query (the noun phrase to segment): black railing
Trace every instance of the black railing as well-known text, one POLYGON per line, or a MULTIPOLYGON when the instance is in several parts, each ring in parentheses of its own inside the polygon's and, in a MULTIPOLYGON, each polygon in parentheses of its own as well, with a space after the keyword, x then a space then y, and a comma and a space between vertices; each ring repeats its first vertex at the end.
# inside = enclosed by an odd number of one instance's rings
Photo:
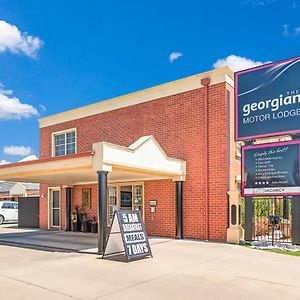
POLYGON ((284 197, 261 197, 257 198, 253 198, 253 219, 252 236, 252 240, 259 241, 267 241, 273 244, 280 242, 291 243, 292 231, 292 200, 288 198, 284 197))

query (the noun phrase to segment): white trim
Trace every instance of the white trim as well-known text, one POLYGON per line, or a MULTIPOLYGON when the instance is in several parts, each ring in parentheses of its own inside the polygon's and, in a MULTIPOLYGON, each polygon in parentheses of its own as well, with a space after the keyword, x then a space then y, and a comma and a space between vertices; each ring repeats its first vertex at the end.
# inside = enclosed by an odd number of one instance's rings
MULTIPOLYGON (((61 131, 56 132, 52 132, 51 135, 51 156, 54 157, 58 157, 60 156, 55 156, 55 141, 54 139, 56 135, 58 135, 65 134, 65 138, 66 138, 66 134, 71 132, 75 132, 75 153, 73 154, 77 154, 77 128, 75 127, 76 128, 72 128, 61 131)), ((67 144, 66 139, 65 141, 65 155, 67 155, 66 151, 67 152, 66 148, 67 144)))
POLYGON ((211 85, 213 85, 224 82, 232 86, 233 88, 233 82, 234 72, 228 67, 224 67, 199 74, 198 74, 149 88, 103 101, 93 104, 81 107, 54 115, 38 119, 40 128, 46 127, 94 115, 142 103, 181 93, 192 90, 201 88, 201 79, 208 77, 211 79, 211 85))
POLYGON ((8 181, 35 182, 59 186, 64 185, 76 185, 97 180, 97 172, 102 171, 103 169, 111 171, 113 175, 109 176, 109 182, 129 182, 144 181, 154 179, 170 179, 174 181, 179 180, 185 181, 186 169, 186 161, 167 157, 162 149, 158 145, 154 137, 150 136, 140 146, 133 150, 125 147, 118 147, 102 142, 93 144, 93 152, 63 156, 31 162, 25 162, 0 166, 0 178, 8 181))
POLYGON ((265 194, 270 195, 276 195, 292 193, 299 193, 300 191, 300 187, 271 187, 265 188, 261 187, 259 188, 246 188, 244 189, 244 193, 247 195, 261 195, 265 194))
POLYGON ((48 187, 48 229, 55 228, 57 228, 61 229, 61 193, 61 188, 59 187, 48 187), (53 226, 52 211, 52 192, 54 191, 58 191, 59 193, 59 226, 53 226))

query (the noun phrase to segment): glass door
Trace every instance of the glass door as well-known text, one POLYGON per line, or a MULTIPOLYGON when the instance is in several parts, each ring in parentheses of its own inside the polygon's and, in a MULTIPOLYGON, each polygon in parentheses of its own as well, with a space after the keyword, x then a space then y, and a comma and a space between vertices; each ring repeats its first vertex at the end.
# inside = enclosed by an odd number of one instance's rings
POLYGON ((51 227, 60 227, 60 191, 58 190, 50 190, 51 204, 51 227))
POLYGON ((132 186, 120 186, 120 209, 123 210, 132 210, 132 190, 132 186))
POLYGON ((108 223, 111 224, 113 216, 115 210, 140 210, 143 216, 143 183, 129 185, 123 184, 119 184, 113 185, 108 187, 108 223))

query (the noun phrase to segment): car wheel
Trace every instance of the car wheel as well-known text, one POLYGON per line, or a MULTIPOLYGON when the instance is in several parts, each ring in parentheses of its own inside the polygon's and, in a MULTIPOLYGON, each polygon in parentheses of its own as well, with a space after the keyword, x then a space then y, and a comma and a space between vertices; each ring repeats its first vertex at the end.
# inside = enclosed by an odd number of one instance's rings
POLYGON ((4 218, 1 214, 0 216, 0 225, 3 224, 4 220, 4 218))

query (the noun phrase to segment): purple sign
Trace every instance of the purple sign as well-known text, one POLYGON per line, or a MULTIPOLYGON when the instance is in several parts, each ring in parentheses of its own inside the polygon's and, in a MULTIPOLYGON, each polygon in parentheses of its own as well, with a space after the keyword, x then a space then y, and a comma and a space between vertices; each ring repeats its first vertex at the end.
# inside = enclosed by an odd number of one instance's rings
POLYGON ((300 57, 296 57, 279 62, 272 63, 235 73, 235 136, 236 140, 246 140, 265 137, 296 133, 300 133, 300 57))
POLYGON ((287 196, 292 195, 300 195, 299 162, 299 155, 300 141, 292 141, 288 142, 285 142, 247 146, 242 148, 242 196, 266 196, 283 195, 287 196))

